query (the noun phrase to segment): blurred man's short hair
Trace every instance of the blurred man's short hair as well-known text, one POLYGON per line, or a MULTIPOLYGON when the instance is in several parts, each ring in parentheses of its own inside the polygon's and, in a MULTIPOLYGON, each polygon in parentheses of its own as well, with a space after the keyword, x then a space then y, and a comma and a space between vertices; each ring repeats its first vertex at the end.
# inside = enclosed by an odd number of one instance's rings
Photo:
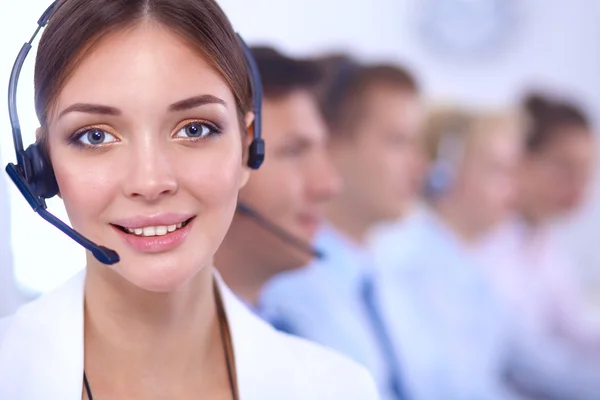
POLYGON ((262 46, 251 47, 252 53, 256 61, 261 76, 265 98, 274 99, 286 96, 296 90, 308 90, 312 91, 321 81, 321 70, 316 62, 309 60, 289 57, 281 53, 272 47, 262 46))

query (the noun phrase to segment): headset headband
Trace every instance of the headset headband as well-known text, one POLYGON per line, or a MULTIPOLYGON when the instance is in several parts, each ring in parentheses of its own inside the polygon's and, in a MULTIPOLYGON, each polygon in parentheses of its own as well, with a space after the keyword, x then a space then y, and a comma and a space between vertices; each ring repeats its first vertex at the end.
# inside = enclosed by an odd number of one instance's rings
MULTIPOLYGON (((38 26, 29 41, 23 45, 16 59, 11 72, 9 84, 8 97, 9 118, 11 123, 13 140, 17 163, 17 169, 29 183, 34 177, 33 168, 25 153, 17 109, 16 92, 21 69, 35 39, 40 31, 48 22, 60 0, 55 0, 43 13, 37 22, 38 26)), ((265 152, 265 146, 261 135, 262 119, 262 84, 260 74, 250 50, 239 34, 238 36, 245 58, 250 78, 254 118, 252 127, 253 139, 249 151, 248 165, 254 169, 258 169, 264 160, 265 152)))
MULTIPOLYGON (((43 146, 36 142, 24 150, 16 103, 16 91, 21 70, 33 42, 42 27, 46 26, 60 0, 55 0, 44 12, 37 22, 38 26, 31 38, 20 50, 12 69, 9 82, 8 99, 9 114, 16 156, 17 164, 9 163, 6 167, 6 172, 30 205, 40 216, 92 253, 103 264, 110 265, 120 262, 120 257, 115 251, 95 243, 85 237, 52 214, 48 212, 45 200, 52 197, 58 193, 59 189, 50 160, 43 146)), ((258 169, 264 160, 265 146, 261 134, 262 85, 258 69, 250 51, 238 34, 239 41, 245 57, 251 84, 254 118, 252 128, 253 139, 249 147, 248 166, 254 169, 258 169)))

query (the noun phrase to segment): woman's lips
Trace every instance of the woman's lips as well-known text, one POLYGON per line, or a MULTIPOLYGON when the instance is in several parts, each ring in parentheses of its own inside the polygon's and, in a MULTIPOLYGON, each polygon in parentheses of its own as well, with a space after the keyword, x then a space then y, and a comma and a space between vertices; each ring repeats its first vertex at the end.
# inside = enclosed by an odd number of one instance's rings
MULTIPOLYGON (((194 222, 194 217, 183 222, 179 222, 168 225, 138 225, 134 228, 131 228, 120 225, 114 224, 112 226, 125 243, 138 252, 149 253, 158 253, 172 250, 179 246, 184 242, 190 231, 194 222)), ((164 222, 170 223, 175 221, 172 219, 164 222)), ((132 227, 137 225, 132 224, 128 224, 132 227)))

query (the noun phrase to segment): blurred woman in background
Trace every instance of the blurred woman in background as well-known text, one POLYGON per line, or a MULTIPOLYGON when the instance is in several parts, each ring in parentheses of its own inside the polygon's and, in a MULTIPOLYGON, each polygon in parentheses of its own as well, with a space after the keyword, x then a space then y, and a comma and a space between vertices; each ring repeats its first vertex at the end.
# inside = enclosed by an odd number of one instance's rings
POLYGON ((503 315, 493 296, 480 266, 479 247, 492 230, 509 217, 516 199, 516 171, 522 154, 523 142, 521 119, 515 114, 505 111, 476 112, 458 109, 443 109, 432 113, 426 126, 426 143, 432 163, 424 207, 404 222, 383 227, 373 233, 371 246, 379 269, 379 298, 400 352, 408 387, 414 399, 510 399, 513 395, 502 381, 502 373, 505 339, 503 315))
POLYGON ((520 171, 519 188, 518 217, 506 227, 507 232, 513 239, 518 263, 511 263, 513 268, 501 267, 497 272, 507 274, 505 279, 499 276, 497 282, 500 289, 522 313, 528 312, 527 318, 538 316, 551 319, 565 334, 582 339, 581 332, 576 332, 580 323, 574 321, 575 314, 573 309, 580 309, 578 289, 573 285, 575 272, 553 227, 554 223, 576 210, 583 201, 590 182, 594 156, 594 141, 590 126, 584 113, 571 104, 557 102, 532 95, 523 105, 530 118, 530 130, 527 139, 527 152, 520 171), (535 289, 536 297, 531 291, 535 289), (528 285, 526 290, 522 284, 528 285), (540 315, 550 313, 545 317, 540 315))
POLYGON ((587 116, 576 105, 531 94, 525 101, 523 106, 529 118, 529 130, 526 143, 526 153, 519 174, 518 213, 487 244, 485 263, 492 283, 513 317, 518 332, 514 338, 517 349, 514 354, 519 356, 513 362, 512 376, 522 388, 535 395, 553 398, 598 398, 600 373, 600 326, 591 319, 583 299, 583 289, 577 284, 576 269, 569 259, 556 229, 557 221, 573 212, 582 204, 590 182, 595 150, 593 135, 587 116))

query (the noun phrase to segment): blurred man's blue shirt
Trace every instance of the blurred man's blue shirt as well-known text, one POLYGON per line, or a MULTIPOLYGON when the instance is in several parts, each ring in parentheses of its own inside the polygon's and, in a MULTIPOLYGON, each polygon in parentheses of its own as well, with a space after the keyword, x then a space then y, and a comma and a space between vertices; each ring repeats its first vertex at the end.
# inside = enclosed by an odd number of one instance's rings
POLYGON ((516 397, 503 382, 508 348, 509 320, 487 281, 478 261, 480 256, 478 243, 466 245, 429 209, 423 208, 400 224, 394 224, 373 234, 370 245, 380 277, 379 293, 392 335, 397 342, 403 362, 407 383, 417 399, 473 399, 502 400, 516 397))
POLYGON ((308 267, 279 277, 269 284, 262 297, 262 302, 284 319, 291 332, 338 350, 366 366, 373 374, 385 399, 397 398, 390 384, 395 380, 402 383, 407 398, 428 400, 451 399, 480 399, 491 400, 512 398, 501 383, 503 347, 506 336, 494 300, 467 251, 460 247, 450 233, 428 211, 418 211, 405 222, 375 236, 371 247, 359 247, 331 227, 324 227, 316 241, 316 246, 326 254, 327 258, 308 267), (392 340, 391 346, 384 344, 362 295, 365 281, 373 278, 377 311, 387 334, 392 340), (391 368, 389 356, 396 359, 399 368, 391 368), (392 378, 392 372, 401 375, 392 378))
POLYGON ((401 377, 391 376, 392 372, 387 359, 394 350, 383 347, 380 341, 380 333, 373 327, 372 316, 363 298, 364 283, 372 277, 373 263, 367 251, 351 242, 329 225, 320 230, 314 245, 325 253, 326 258, 300 270, 284 274, 274 279, 265 289, 261 298, 261 309, 269 310, 269 316, 277 315, 279 321, 284 321, 285 330, 339 351, 367 367, 373 375, 379 387, 384 400, 398 399, 393 388, 393 382, 399 382, 401 377))

